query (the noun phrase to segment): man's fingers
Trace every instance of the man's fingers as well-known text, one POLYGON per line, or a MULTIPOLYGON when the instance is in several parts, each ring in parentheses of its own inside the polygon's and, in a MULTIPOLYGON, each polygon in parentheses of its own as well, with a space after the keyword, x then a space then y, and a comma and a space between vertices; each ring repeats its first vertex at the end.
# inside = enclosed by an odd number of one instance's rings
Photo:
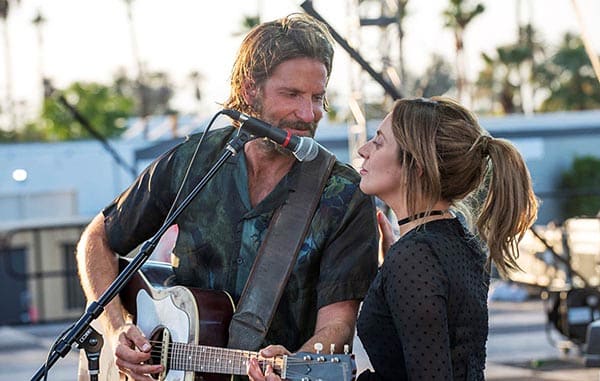
POLYGON ((121 380, 132 381, 130 380, 141 381, 155 381, 155 379, 150 376, 151 375, 141 374, 137 374, 134 372, 128 369, 124 368, 119 368, 121 376, 121 380), (121 375, 126 375, 127 377, 126 379, 121 375))
POLYGON ((117 359, 121 359, 129 363, 139 363, 147 361, 151 358, 151 353, 138 351, 132 348, 128 345, 119 344, 115 350, 115 355, 117 359))
POLYGON ((122 359, 118 358, 115 360, 115 364, 119 369, 120 371, 128 375, 128 377, 138 380, 149 381, 154 379, 148 375, 159 373, 163 370, 161 365, 150 365, 128 362, 122 359))
POLYGON ((271 365, 268 365, 266 370, 265 373, 265 380, 268 381, 280 381, 281 379, 274 371, 271 365))
POLYGON ((260 355, 264 357, 273 357, 279 355, 291 355, 291 352, 281 345, 270 345, 260 350, 260 355))
POLYGON ((144 381, 153 381, 154 379, 148 375, 158 373, 162 371, 162 365, 154 365, 146 364, 151 357, 151 345, 140 330, 134 325, 126 325, 121 330, 118 337, 118 343, 115 349, 115 364, 121 372, 127 375, 129 379, 144 381))
POLYGON ((265 380, 265 376, 263 374, 257 359, 255 358, 250 358, 247 364, 247 374, 249 377, 251 381, 261 381, 265 380))
POLYGON ((148 352, 151 350, 151 346, 149 342, 142 332, 141 332, 137 326, 130 324, 126 326, 126 330, 123 332, 128 340, 133 343, 136 348, 143 352, 148 352))

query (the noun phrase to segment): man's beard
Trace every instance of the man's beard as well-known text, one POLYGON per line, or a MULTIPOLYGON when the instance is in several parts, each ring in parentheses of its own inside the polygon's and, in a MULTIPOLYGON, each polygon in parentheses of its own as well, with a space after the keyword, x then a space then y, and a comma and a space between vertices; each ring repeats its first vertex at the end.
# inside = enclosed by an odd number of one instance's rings
MULTIPOLYGON (((281 129, 289 129, 299 131, 309 131, 309 136, 314 137, 318 123, 313 122, 309 123, 298 121, 282 121, 275 126, 281 129)), ((265 153, 276 153, 288 157, 293 157, 292 152, 278 144, 267 138, 260 138, 260 146, 265 153)), ((255 103, 254 108, 258 118, 262 118, 263 104, 262 99, 258 96, 255 103)), ((263 119, 266 122, 273 125, 270 121, 263 119)))
MULTIPOLYGON (((261 147, 264 151, 270 153, 275 153, 280 154, 287 157, 293 157, 292 152, 279 144, 274 142, 268 138, 260 138, 261 147)), ((309 136, 314 137, 317 125, 316 123, 308 123, 296 121, 297 122, 289 122, 283 121, 277 126, 281 129, 292 129, 298 131, 310 131, 309 136)))

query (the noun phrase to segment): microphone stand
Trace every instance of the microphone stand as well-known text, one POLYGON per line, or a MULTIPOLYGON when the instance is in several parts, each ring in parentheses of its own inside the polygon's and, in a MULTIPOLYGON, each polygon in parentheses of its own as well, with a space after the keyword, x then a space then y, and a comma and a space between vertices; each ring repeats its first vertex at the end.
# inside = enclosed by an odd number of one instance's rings
POLYGON ((89 371, 91 381, 97 380, 99 357, 100 350, 103 344, 102 336, 90 326, 91 322, 97 318, 103 312, 105 307, 125 286, 132 277, 148 259, 157 245, 161 237, 194 198, 217 172, 228 158, 240 151, 249 138, 247 134, 240 130, 227 144, 220 156, 207 173, 175 210, 163 223, 154 236, 143 244, 136 255, 104 292, 97 301, 92 302, 78 321, 65 332, 52 348, 46 361, 38 370, 31 380, 38 380, 47 375, 48 370, 58 361, 59 357, 65 357, 75 342, 79 349, 85 349, 90 364, 89 371))

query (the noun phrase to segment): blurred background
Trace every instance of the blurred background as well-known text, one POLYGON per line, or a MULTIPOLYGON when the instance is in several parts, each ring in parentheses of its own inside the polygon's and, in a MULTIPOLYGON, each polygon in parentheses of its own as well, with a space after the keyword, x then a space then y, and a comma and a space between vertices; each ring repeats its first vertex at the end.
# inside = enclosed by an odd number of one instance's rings
POLYGON ((10 379, 2 354, 12 352, 22 340, 43 348, 56 329, 81 315, 85 303, 76 274, 74 249, 82 229, 98 211, 123 190, 146 165, 189 134, 202 131, 229 95, 229 72, 243 35, 254 25, 295 12, 306 12, 326 22, 336 39, 336 56, 327 94, 331 108, 317 130, 317 139, 341 160, 359 166, 356 149, 371 136, 395 98, 441 95, 452 96, 473 110, 491 135, 511 140, 527 161, 541 206, 538 221, 521 243, 520 272, 505 280, 494 278, 490 295, 489 379, 546 379, 545 369, 566 369, 566 379, 598 379, 598 373, 567 373, 596 366, 600 351, 589 338, 600 315, 600 220, 600 65, 597 60, 600 47, 599 0, 350 0, 206 1, 174 0, 167 2, 144 0, 0 0, 0 296, 6 302, 0 312, 0 326, 6 338, 0 344, 0 378, 10 379))

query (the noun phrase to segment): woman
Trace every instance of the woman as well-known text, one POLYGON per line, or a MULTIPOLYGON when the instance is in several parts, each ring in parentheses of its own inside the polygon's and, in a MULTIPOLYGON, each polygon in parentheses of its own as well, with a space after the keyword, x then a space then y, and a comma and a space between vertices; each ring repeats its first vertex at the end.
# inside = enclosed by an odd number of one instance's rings
MULTIPOLYGON (((487 297, 491 262, 503 275, 518 267, 516 260, 518 253, 517 244, 536 217, 537 205, 528 171, 520 154, 508 141, 491 137, 481 128, 472 114, 457 103, 447 98, 436 97, 431 99, 406 99, 397 101, 378 129, 376 136, 359 149, 359 153, 364 159, 361 171, 361 190, 365 193, 375 195, 391 207, 398 219, 400 237, 389 249, 364 301, 357 324, 358 333, 375 371, 364 371, 357 380, 484 380, 485 355, 488 330, 487 297), (471 234, 463 222, 473 219, 477 235, 471 234), (456 217, 458 209, 464 218, 462 222, 456 217)), ((248 373, 257 381, 264 378, 253 362, 248 373)), ((269 368, 268 380, 276 379, 269 368)))

